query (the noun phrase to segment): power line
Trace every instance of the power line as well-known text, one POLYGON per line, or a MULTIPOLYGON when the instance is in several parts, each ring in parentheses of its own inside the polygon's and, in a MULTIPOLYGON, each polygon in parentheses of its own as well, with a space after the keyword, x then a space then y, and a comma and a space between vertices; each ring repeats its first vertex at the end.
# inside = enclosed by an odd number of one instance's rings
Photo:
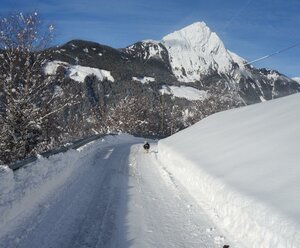
POLYGON ((280 50, 268 55, 266 55, 264 56, 254 60, 246 63, 245 65, 249 65, 254 63, 268 58, 275 55, 286 51, 295 47, 296 47, 300 45, 300 41, 299 43, 297 43, 293 45, 280 50))

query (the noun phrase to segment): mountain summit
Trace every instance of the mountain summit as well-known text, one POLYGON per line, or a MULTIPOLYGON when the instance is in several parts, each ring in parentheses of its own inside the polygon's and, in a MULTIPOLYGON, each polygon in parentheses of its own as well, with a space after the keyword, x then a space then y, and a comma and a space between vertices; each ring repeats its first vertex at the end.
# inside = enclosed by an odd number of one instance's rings
POLYGON ((233 64, 237 63, 242 67, 243 59, 237 56, 233 57, 229 51, 225 47, 223 43, 216 33, 212 32, 204 22, 197 22, 177 31, 176 31, 164 37, 161 42, 169 51, 170 62, 173 68, 173 72, 180 82, 186 82, 197 81, 201 80, 201 76, 205 76, 213 71, 225 74, 230 72, 233 68, 233 64))

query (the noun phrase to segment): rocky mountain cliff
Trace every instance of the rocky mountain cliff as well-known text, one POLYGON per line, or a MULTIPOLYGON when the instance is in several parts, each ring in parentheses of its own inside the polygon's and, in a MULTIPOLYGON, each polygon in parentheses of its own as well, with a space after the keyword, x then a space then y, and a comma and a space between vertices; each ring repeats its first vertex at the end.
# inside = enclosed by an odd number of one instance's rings
POLYGON ((46 74, 61 74, 63 80, 70 83, 75 81, 80 84, 78 91, 83 93, 83 98, 80 110, 85 111, 101 106, 102 111, 107 114, 111 108, 115 108, 123 101, 129 98, 143 99, 151 103, 150 107, 160 112, 160 117, 147 121, 147 123, 159 122, 156 126, 156 131, 149 132, 153 134, 158 132, 166 135, 185 127, 212 113, 226 109, 260 102, 292 94, 300 91, 299 83, 274 70, 258 69, 247 64, 245 60, 232 52, 226 49, 223 43, 217 35, 209 29, 204 22, 198 22, 165 36, 160 41, 148 40, 138 42, 125 48, 118 49, 92 42, 79 40, 73 40, 59 47, 52 48, 52 57, 45 69, 46 74), (173 124, 168 126, 168 130, 163 130, 172 119, 173 124), (169 117, 163 117, 168 113, 169 117))

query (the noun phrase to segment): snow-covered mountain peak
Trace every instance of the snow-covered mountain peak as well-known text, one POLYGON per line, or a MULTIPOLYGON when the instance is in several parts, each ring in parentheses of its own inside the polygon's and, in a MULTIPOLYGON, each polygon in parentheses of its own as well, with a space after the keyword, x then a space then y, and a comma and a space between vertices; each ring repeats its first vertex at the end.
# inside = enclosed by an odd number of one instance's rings
POLYGON ((226 49, 223 43, 216 33, 212 32, 208 26, 203 22, 196 22, 180 30, 174 32, 164 37, 161 41, 167 49, 169 53, 170 60, 174 74, 178 79, 179 81, 188 82, 201 80, 201 75, 206 75, 212 72, 225 73, 231 70, 234 62, 240 64, 243 59, 239 58, 237 62, 234 56, 226 49))
POLYGON ((140 42, 139 42, 127 47, 124 51, 128 54, 132 55, 133 57, 138 58, 145 60, 152 58, 163 60, 165 55, 167 58, 167 52, 163 45, 158 41, 152 40, 144 40, 140 42))
POLYGON ((174 45, 179 45, 177 41, 184 41, 190 45, 192 47, 196 45, 203 44, 207 42, 210 37, 212 33, 210 29, 208 27, 204 22, 196 22, 180 30, 171 33, 167 35, 163 38, 163 41, 168 42, 174 42, 174 45))

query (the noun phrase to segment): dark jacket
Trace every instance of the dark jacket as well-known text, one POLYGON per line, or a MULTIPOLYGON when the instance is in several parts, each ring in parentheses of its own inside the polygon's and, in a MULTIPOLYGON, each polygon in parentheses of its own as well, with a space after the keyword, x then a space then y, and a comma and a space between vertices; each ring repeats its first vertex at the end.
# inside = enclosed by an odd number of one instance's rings
POLYGON ((145 150, 149 150, 150 148, 150 146, 148 142, 146 142, 143 146, 145 150))

